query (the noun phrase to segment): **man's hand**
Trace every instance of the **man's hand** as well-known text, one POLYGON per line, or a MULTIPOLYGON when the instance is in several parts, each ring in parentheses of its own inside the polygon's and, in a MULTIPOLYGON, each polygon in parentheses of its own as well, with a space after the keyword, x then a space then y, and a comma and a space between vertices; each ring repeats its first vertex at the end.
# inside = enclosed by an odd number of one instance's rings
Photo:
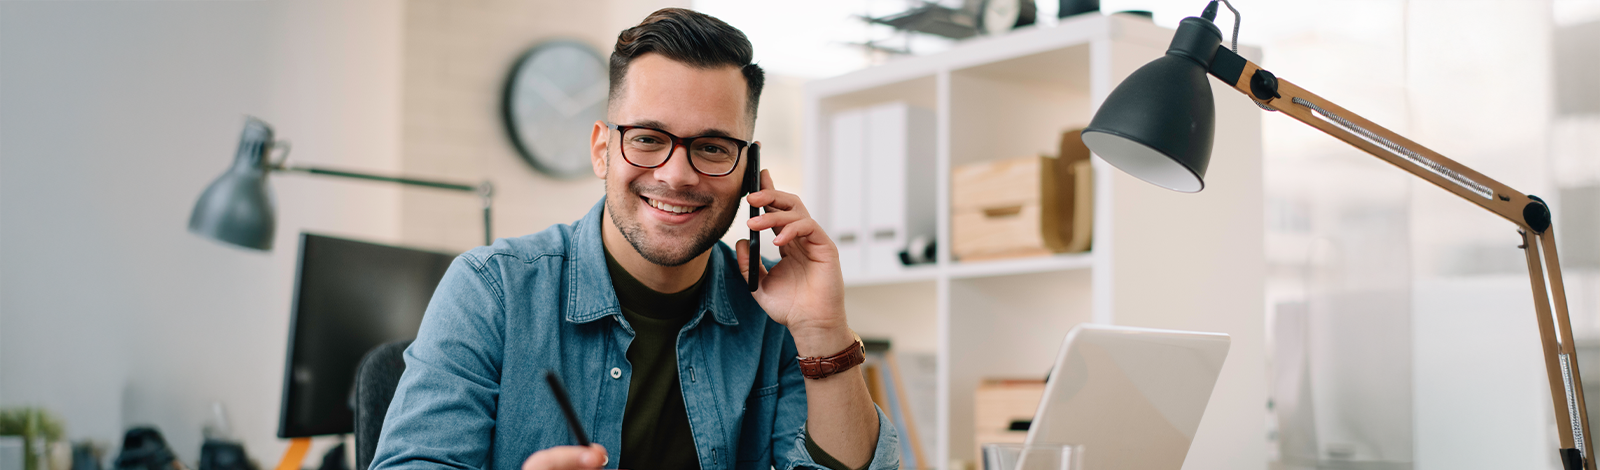
MULTIPOLYGON (((753 206, 765 206, 768 212, 746 222, 751 230, 772 229, 776 235, 772 242, 779 247, 780 260, 769 272, 761 266, 760 289, 752 294, 773 320, 788 327, 798 340, 809 334, 848 331, 843 302, 843 284, 838 248, 809 213, 801 200, 794 194, 776 190, 768 172, 764 170, 760 174, 762 190, 746 197, 753 206)), ((748 278, 748 240, 736 246, 738 263, 743 277, 748 278)))
POLYGON ((579 470, 601 469, 608 461, 607 452, 604 447, 596 443, 588 447, 572 446, 560 446, 547 449, 532 454, 522 465, 522 470, 579 470))
MULTIPOLYGON (((760 289, 751 294, 773 320, 786 326, 793 337, 799 355, 811 357, 832 355, 854 344, 855 338, 847 324, 843 300, 844 288, 838 248, 809 213, 796 195, 775 190, 768 172, 761 171, 761 191, 750 194, 746 199, 754 206, 765 206, 768 212, 747 222, 751 230, 771 229, 777 234, 773 239, 782 259, 760 278, 760 289)), ((879 433, 878 418, 859 367, 822 379, 805 381, 807 402, 807 429, 820 447, 846 465, 855 468, 871 463, 879 433)), ((737 259, 743 276, 748 279, 748 246, 747 242, 737 244, 737 259)))

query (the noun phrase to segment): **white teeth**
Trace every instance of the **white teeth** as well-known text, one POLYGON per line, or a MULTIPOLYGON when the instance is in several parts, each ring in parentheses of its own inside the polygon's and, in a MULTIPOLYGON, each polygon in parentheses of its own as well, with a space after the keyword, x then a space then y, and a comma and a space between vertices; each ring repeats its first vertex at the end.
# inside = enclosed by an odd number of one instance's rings
POLYGON ((692 212, 698 208, 677 206, 660 202, 653 199, 645 198, 652 207, 677 214, 683 214, 692 212))

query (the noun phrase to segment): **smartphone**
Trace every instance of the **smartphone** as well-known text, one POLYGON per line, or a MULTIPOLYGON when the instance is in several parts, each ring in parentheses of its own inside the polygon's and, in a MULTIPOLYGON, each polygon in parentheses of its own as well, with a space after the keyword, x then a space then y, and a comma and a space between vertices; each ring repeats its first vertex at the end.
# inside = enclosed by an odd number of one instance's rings
MULTIPOLYGON (((759 269, 761 265, 760 247, 760 231, 751 230, 749 236, 748 255, 748 282, 750 292, 755 292, 759 285, 759 269)), ((744 176, 744 196, 760 190, 760 143, 752 143, 748 150, 748 160, 746 172, 744 176)), ((761 208, 752 204, 749 209, 749 217, 753 219, 761 215, 761 208)))

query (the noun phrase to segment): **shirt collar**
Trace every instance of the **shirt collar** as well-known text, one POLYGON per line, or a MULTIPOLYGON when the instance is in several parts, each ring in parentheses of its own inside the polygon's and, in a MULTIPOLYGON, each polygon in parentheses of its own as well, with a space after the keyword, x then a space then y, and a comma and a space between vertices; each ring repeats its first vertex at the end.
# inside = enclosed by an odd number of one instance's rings
MULTIPOLYGON (((621 310, 605 259, 601 234, 605 201, 603 196, 585 216, 573 225, 567 264, 568 284, 568 306, 566 320, 575 323, 586 323, 610 316, 621 316, 621 310)), ((710 311, 714 320, 724 325, 734 326, 739 324, 734 306, 744 309, 759 308, 746 289, 729 290, 730 280, 739 280, 739 271, 727 269, 733 262, 732 251, 720 242, 713 246, 708 266, 715 274, 708 279, 709 283, 705 286, 700 309, 689 322, 689 327, 697 324, 705 311, 710 311), (730 301, 730 293, 741 298, 730 301)), ((736 285, 744 289, 745 283, 740 281, 736 285)))

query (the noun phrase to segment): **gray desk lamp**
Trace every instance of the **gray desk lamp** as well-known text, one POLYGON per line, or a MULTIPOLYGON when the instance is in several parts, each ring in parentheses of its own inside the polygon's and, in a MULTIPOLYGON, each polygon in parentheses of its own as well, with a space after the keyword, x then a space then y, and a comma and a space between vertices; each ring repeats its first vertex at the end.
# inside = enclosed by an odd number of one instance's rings
MULTIPOLYGON (((1112 91, 1081 135, 1086 145, 1113 166, 1149 183, 1182 192, 1200 192, 1210 157, 1215 119, 1208 73, 1253 99, 1263 110, 1280 112, 1384 160, 1508 220, 1518 227, 1527 263, 1551 396, 1559 431, 1559 453, 1565 470, 1597 470, 1587 439, 1589 429, 1582 386, 1562 282, 1550 209, 1539 197, 1523 194, 1273 75, 1221 44, 1222 34, 1213 22, 1219 5, 1213 0, 1199 17, 1183 18, 1165 55, 1136 70, 1112 91)), ((1238 33, 1238 11, 1223 0, 1235 16, 1234 44, 1238 33)))
POLYGON ((294 172, 398 183, 408 185, 477 193, 482 202, 485 245, 491 243, 491 208, 492 186, 487 181, 474 185, 378 175, 313 167, 293 166, 287 164, 288 145, 287 141, 275 141, 271 126, 253 117, 247 117, 233 165, 206 189, 195 204, 189 223, 189 231, 208 238, 243 247, 261 250, 271 250, 275 233, 275 214, 274 203, 267 182, 268 174, 273 171, 294 172), (275 149, 283 149, 283 156, 276 162, 269 161, 269 154, 275 149))

